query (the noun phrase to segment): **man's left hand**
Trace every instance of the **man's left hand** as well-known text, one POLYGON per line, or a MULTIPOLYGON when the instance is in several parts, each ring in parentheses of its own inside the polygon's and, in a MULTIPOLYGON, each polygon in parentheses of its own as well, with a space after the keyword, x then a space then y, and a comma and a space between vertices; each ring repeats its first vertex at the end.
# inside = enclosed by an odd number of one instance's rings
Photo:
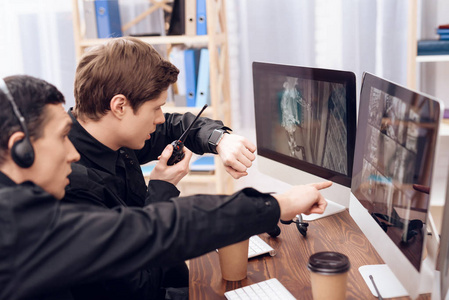
POLYGON ((255 157, 256 146, 244 137, 234 134, 229 134, 225 133, 216 148, 219 155, 224 165, 226 170, 233 178, 237 179, 247 175, 247 169, 252 166, 252 161, 254 161, 255 157))

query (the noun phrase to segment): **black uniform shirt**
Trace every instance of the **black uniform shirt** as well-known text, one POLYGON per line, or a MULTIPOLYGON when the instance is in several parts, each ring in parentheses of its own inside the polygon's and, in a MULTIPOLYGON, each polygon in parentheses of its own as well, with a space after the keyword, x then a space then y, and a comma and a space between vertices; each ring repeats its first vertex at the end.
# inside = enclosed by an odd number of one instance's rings
MULTIPOLYGON (((277 201, 270 195, 260 193, 253 189, 246 189, 229 196, 219 196, 201 195, 171 199, 141 208, 121 207, 107 209, 93 205, 75 205, 59 201, 31 182, 16 184, 0 171, 0 299, 66 299, 68 288, 77 285, 121 278, 140 270, 184 261, 257 234, 271 230, 279 220, 280 210, 277 201)), ((112 294, 117 286, 110 286, 112 294)), ((89 190, 91 185, 87 184, 84 189, 89 190)))
MULTIPOLYGON (((165 114, 166 122, 157 126, 155 131, 142 149, 134 150, 124 148, 114 151, 102 144, 87 132, 72 115, 71 111, 68 111, 74 124, 68 136, 81 156, 80 162, 75 163, 86 167, 87 171, 75 167, 70 177, 72 183, 68 186, 65 201, 76 203, 91 203, 112 208, 118 205, 125 206, 136 206, 141 207, 152 202, 165 201, 171 197, 178 196, 179 192, 175 186, 165 181, 151 180, 147 189, 140 165, 156 159, 167 145, 179 138, 195 117, 192 113, 180 114, 165 114), (85 176, 91 177, 88 179, 98 183, 97 190, 91 191, 93 195, 81 193, 80 189, 84 190, 83 186, 78 184, 83 182, 85 176)), ((210 136, 214 129, 229 129, 220 122, 205 118, 199 118, 193 126, 185 142, 186 147, 199 155, 213 150, 208 142, 210 136)))

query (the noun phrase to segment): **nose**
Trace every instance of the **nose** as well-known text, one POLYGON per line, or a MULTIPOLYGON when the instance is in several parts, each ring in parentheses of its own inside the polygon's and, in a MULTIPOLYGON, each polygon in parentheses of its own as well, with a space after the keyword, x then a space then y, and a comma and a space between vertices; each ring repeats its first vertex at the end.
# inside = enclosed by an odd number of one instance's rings
POLYGON ((67 138, 68 147, 67 152, 67 161, 70 163, 72 163, 80 160, 80 155, 70 140, 67 138))
POLYGON ((156 117, 155 122, 156 126, 158 124, 163 124, 165 121, 165 116, 163 112, 161 111, 159 115, 156 117))

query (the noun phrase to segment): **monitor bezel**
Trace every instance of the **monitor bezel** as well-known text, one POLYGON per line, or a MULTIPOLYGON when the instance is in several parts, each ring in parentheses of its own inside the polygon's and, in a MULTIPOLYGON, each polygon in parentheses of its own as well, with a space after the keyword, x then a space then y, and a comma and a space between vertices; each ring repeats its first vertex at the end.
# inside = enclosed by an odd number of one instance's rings
POLYGON ((350 188, 351 184, 356 131, 356 116, 357 112, 356 99, 356 78, 354 72, 299 66, 285 65, 260 62, 253 62, 252 68, 253 73, 254 102, 256 127, 257 149, 259 155, 278 162, 292 167, 301 171, 306 172, 342 185, 350 188), (347 149, 347 165, 348 175, 344 174, 291 157, 263 147, 260 142, 264 133, 260 129, 265 117, 260 112, 257 103, 257 99, 259 95, 259 91, 256 86, 257 82, 265 72, 278 73, 283 76, 294 77, 304 79, 345 84, 346 88, 347 141, 346 145, 347 149))

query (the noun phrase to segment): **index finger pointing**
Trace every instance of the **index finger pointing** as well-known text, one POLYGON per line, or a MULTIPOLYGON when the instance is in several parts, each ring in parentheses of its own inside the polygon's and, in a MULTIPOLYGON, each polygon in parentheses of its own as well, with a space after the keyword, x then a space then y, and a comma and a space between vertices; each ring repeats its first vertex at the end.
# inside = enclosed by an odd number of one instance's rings
POLYGON ((318 190, 324 189, 329 187, 333 184, 332 181, 324 181, 326 182, 314 183, 309 184, 309 186, 313 186, 314 187, 318 190))

